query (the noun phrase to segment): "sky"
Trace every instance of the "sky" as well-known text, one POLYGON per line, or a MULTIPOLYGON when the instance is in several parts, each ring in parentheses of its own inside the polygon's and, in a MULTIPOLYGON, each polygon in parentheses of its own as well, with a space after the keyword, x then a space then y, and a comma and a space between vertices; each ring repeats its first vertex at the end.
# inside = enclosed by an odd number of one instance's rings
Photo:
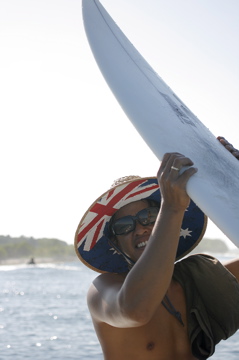
MULTIPOLYGON (((109 188, 115 179, 127 175, 156 176, 160 163, 142 139, 121 109, 104 80, 93 58, 84 30, 80 0, 0 0, 0 154, 1 183, 0 190, 0 235, 57 238, 73 244, 75 231, 81 218, 92 203, 109 188)), ((225 136, 235 147, 239 148, 238 125, 239 69, 239 4, 237 0, 101 0, 103 5, 126 35, 155 70, 177 95, 210 130, 216 136, 225 136)), ((206 237, 227 239, 216 226, 209 222, 206 237)))

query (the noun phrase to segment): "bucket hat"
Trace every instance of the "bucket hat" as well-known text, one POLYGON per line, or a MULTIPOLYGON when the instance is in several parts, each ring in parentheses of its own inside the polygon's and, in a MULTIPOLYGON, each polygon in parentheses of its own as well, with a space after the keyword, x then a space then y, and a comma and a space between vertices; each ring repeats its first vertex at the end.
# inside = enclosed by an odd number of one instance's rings
MULTIPOLYGON (((109 224, 111 217, 122 207, 132 202, 144 199, 153 200, 160 203, 161 199, 159 185, 156 177, 150 177, 144 178, 132 176, 132 177, 121 178, 121 181, 117 182, 107 191, 96 200, 85 213, 80 222, 75 235, 75 246, 76 254, 83 263, 91 269, 101 273, 109 272, 112 273, 123 273, 128 272, 128 265, 123 256, 116 251, 109 239, 110 235, 109 224)), ((189 205, 185 212, 181 228, 177 252, 175 260, 179 260, 193 250, 201 240, 205 232, 207 223, 207 218, 197 205, 191 200, 189 205)))

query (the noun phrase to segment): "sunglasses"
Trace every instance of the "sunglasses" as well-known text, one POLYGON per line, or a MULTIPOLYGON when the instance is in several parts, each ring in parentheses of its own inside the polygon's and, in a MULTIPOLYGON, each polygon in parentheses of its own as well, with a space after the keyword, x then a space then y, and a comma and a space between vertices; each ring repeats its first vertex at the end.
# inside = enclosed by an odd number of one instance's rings
POLYGON ((129 215, 118 219, 114 222, 113 222, 111 226, 111 230, 114 235, 125 235, 135 230, 136 226, 136 219, 142 226, 146 226, 155 223, 159 211, 159 207, 154 206, 156 207, 149 207, 141 210, 134 216, 129 215))

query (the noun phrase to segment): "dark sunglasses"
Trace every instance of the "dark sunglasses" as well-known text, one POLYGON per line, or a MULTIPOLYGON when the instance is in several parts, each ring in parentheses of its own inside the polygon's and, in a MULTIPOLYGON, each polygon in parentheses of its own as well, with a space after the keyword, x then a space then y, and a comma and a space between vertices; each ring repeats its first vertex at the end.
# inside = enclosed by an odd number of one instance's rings
POLYGON ((146 226, 155 223, 159 211, 159 207, 154 206, 156 207, 149 207, 141 210, 134 216, 129 215, 118 219, 113 222, 111 226, 111 230, 114 235, 125 235, 131 232, 135 229, 136 225, 136 219, 141 225, 146 226))

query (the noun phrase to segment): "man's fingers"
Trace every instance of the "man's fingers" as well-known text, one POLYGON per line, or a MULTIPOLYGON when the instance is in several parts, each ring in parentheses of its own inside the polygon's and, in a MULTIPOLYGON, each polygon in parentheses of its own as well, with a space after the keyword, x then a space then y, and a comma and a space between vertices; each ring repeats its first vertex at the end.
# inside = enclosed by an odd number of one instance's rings
POLYGON ((170 177, 171 179, 175 179, 179 177, 181 175, 180 170, 183 168, 191 167, 193 164, 192 160, 179 153, 169 153, 165 154, 158 172, 158 177, 162 177, 163 176, 165 178, 170 177))
POLYGON ((220 142, 228 151, 232 153, 232 155, 238 159, 239 159, 239 150, 236 149, 232 144, 227 141, 224 137, 218 136, 217 138, 220 142))

